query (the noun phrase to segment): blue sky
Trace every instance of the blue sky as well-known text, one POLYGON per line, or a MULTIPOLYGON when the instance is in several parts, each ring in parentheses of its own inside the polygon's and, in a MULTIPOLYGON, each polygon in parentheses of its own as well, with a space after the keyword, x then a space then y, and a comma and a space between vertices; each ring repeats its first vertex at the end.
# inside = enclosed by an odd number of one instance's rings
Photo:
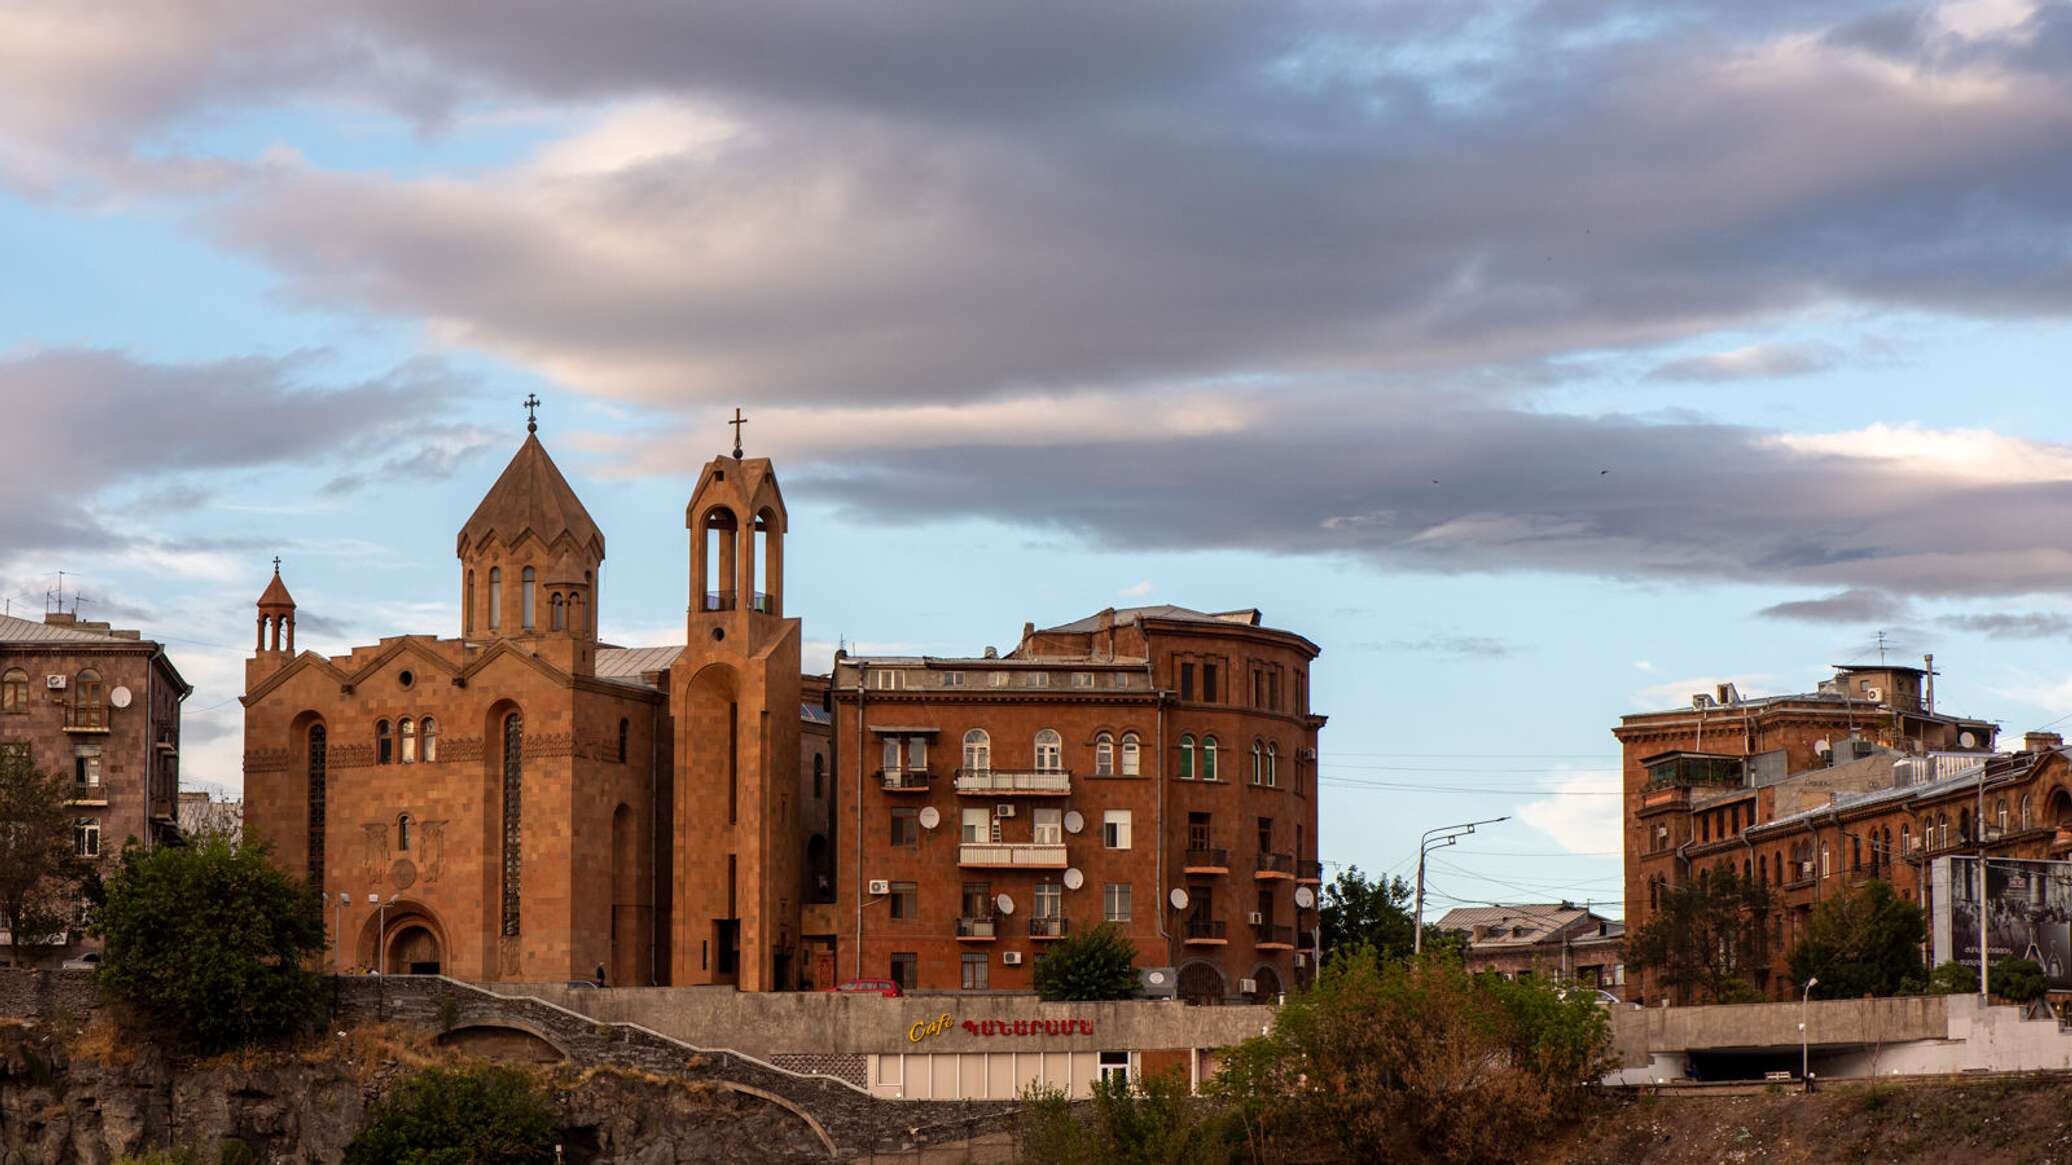
POLYGON ((64 569, 101 616, 165 639, 190 678, 188 777, 238 788, 237 693, 254 600, 277 552, 301 605, 303 645, 334 651, 396 632, 452 633, 458 616, 452 535, 523 436, 521 398, 542 395, 541 434, 608 535, 603 628, 626 644, 680 636, 688 480, 747 409, 749 449, 778 458, 794 508, 790 598, 812 641, 957 654, 1112 605, 1254 606, 1324 646, 1313 701, 1326 714, 1324 856, 1403 873, 1425 827, 1508 811, 1515 819, 1447 853, 1432 876, 1437 903, 1574 898, 1619 906, 1613 722, 1730 678, 1748 692, 1808 690, 1833 662, 1936 653, 1943 706, 2022 730, 2072 715, 2072 552, 2055 536, 2071 503, 2072 240, 2064 225, 2072 13, 2030 0, 1806 4, 1544 0, 1191 6, 1185 22, 1113 4, 816 6, 560 5, 167 3, 113 18, 0 0, 0 401, 14 470, 0 495, 0 592, 33 614, 64 569))

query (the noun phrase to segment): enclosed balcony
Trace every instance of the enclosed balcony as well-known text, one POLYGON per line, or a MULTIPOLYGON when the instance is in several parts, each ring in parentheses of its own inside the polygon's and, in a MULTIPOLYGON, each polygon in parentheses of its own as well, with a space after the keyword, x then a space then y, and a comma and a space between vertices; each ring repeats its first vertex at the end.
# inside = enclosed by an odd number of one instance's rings
POLYGON ((1071 772, 1062 770, 1013 770, 960 768, 955 776, 955 791, 960 794, 993 796, 1004 795, 1032 795, 1063 796, 1071 793, 1071 772))
POLYGON ((1060 869, 1067 865, 1066 848, 1063 844, 1035 843, 967 843, 959 846, 959 865, 968 868, 1037 868, 1060 869))
POLYGON ((1183 870, 1185 874, 1195 876, 1218 876, 1228 874, 1229 854, 1226 848, 1203 847, 1186 849, 1183 858, 1183 870))

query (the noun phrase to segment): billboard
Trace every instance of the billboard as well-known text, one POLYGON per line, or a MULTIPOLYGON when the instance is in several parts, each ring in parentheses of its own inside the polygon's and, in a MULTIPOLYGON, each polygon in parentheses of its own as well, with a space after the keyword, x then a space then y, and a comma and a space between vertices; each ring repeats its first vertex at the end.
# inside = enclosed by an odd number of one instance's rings
MULTIPOLYGON (((2072 990, 2072 861, 1991 858, 1987 862, 1984 921, 1988 963, 2007 957, 2028 958, 2042 967, 2052 990, 2072 990)), ((1935 965, 1956 960, 1976 967, 1979 960, 1981 912, 1978 901, 1978 858, 1955 856, 1933 859, 1930 869, 1931 949, 1935 965)))

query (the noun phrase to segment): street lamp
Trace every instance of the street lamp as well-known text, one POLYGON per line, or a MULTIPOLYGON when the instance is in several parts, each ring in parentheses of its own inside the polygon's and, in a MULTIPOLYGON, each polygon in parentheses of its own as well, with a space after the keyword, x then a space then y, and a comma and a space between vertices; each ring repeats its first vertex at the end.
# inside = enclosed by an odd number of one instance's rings
POLYGON ((1460 837, 1474 833, 1477 826, 1496 823, 1508 820, 1508 815, 1496 818, 1440 827, 1427 831, 1421 836, 1416 877, 1413 946, 1413 954, 1422 954, 1422 922, 1425 891, 1425 868, 1426 856, 1430 850, 1456 844, 1460 837))
POLYGON ((1807 1010, 1811 991, 1819 982, 1816 976, 1806 982, 1802 999, 1802 1009, 1799 1027, 1801 1033, 1802 1053, 1802 1080, 1806 1089, 1811 1091, 1811 1080, 1809 1068, 1809 1036, 1807 1024, 1807 1010))
POLYGON ((377 892, 370 892, 367 896, 368 903, 377 907, 377 930, 376 934, 377 954, 377 974, 386 977, 385 913, 388 906, 394 904, 398 897, 393 895, 384 900, 377 892))
POLYGON ((334 974, 343 974, 343 932, 342 915, 345 908, 350 902, 350 895, 346 892, 338 892, 334 910, 334 974))

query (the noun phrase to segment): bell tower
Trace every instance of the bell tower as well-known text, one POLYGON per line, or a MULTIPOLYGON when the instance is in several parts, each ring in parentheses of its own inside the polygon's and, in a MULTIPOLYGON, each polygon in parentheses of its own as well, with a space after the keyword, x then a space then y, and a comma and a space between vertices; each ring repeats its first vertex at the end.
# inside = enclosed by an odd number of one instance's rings
POLYGON ((247 664, 247 690, 291 661, 295 655, 295 619, 296 605, 280 574, 281 560, 277 557, 273 560, 274 574, 257 603, 257 633, 254 656, 247 664))
POLYGON ((788 990, 798 984, 800 854, 795 843, 799 760, 801 625, 783 614, 783 542, 789 519, 770 460, 742 458, 738 442, 732 456, 716 456, 703 470, 685 513, 691 537, 687 645, 671 671, 671 708, 676 732, 673 835, 672 984, 732 983, 744 990, 788 990))

